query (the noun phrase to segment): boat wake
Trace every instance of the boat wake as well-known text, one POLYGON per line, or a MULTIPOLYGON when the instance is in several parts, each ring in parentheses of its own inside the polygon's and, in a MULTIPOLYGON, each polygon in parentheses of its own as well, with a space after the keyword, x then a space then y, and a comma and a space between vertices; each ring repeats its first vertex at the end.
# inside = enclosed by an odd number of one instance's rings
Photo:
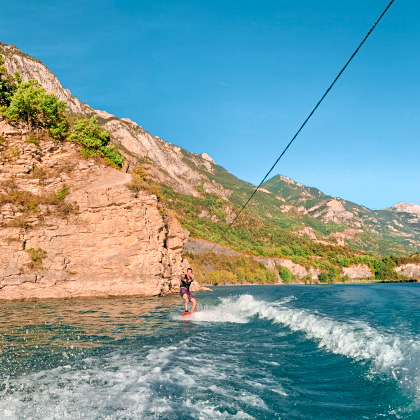
MULTIPOLYGON (((254 321, 264 328, 256 328, 257 334, 277 336, 286 341, 284 331, 301 333, 301 340, 312 339, 323 350, 348 357, 353 361, 370 364, 372 373, 388 378, 414 394, 416 409, 420 393, 419 387, 420 343, 412 339, 376 329, 362 323, 338 321, 321 314, 291 307, 291 297, 273 303, 259 300, 249 295, 221 299, 217 305, 204 307, 190 317, 191 323, 207 323, 201 329, 191 328, 195 333, 169 346, 137 346, 137 341, 114 353, 81 359, 67 359, 68 364, 51 369, 11 378, 4 393, 0 397, 0 419, 53 419, 96 418, 112 420, 134 418, 248 419, 259 418, 284 418, 272 406, 292 407, 297 396, 303 393, 297 390, 286 374, 282 353, 273 351, 272 342, 266 347, 262 341, 250 341, 245 330, 251 330, 254 321), (210 323, 221 323, 220 328, 208 328, 210 323)), ((387 418, 406 418, 397 413, 387 418)))
POLYGON ((243 295, 237 298, 228 298, 222 299, 220 304, 211 308, 205 308, 202 312, 198 312, 191 317, 192 322, 238 322, 245 323, 256 317, 287 326, 291 331, 304 333, 307 338, 316 340, 318 346, 332 353, 339 354, 360 362, 370 362, 374 373, 385 374, 397 381, 399 385, 414 392, 418 399, 420 395, 420 341, 404 337, 397 334, 391 334, 379 331, 361 322, 344 322, 334 320, 326 316, 312 313, 306 310, 287 307, 287 303, 295 298, 290 297, 274 303, 269 303, 257 300, 252 295, 243 295))
MULTIPOLYGON (((227 390, 218 383, 226 379, 225 370, 234 371, 228 362, 209 360, 208 356, 194 355, 197 350, 187 339, 175 346, 151 349, 146 355, 124 354, 116 353, 105 358, 90 358, 82 360, 82 365, 67 365, 14 379, 7 394, 0 401, 0 419, 53 419, 98 418, 102 419, 157 418, 176 419, 180 418, 203 419, 254 419, 254 417, 241 410, 241 405, 265 407, 264 401, 251 392, 227 390), (224 402, 225 408, 220 411, 220 404, 211 404, 215 397, 224 402)), ((281 388, 274 392, 283 392, 281 388)))

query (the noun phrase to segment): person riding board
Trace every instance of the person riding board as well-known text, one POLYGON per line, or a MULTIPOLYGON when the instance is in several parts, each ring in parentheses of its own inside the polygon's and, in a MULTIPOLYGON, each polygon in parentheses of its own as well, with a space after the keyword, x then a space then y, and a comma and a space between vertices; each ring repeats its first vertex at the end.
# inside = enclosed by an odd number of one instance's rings
POLYGON ((188 312, 188 309, 189 301, 193 302, 192 303, 191 313, 193 313, 196 307, 198 302, 189 290, 191 284, 194 280, 193 274, 193 270, 190 268, 187 269, 187 274, 183 274, 181 277, 180 292, 180 296, 183 297, 184 301, 185 312, 188 312))

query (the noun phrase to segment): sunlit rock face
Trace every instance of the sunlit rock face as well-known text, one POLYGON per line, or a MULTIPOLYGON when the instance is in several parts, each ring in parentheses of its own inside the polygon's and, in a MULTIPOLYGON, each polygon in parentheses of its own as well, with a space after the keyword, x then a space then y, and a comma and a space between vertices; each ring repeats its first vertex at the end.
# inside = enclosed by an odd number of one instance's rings
POLYGON ((406 264, 404 264, 394 268, 394 270, 397 274, 402 275, 407 277, 407 278, 420 280, 420 264, 410 263, 406 264))
POLYGON ((158 295, 176 292, 182 270, 182 250, 187 234, 175 218, 159 210, 156 196, 143 191, 135 195, 125 186, 132 177, 95 159, 83 160, 76 145, 66 142, 41 141, 38 146, 27 142, 24 128, 13 127, 3 120, 0 124, 0 134, 5 140, 3 144, 3 158, 0 167, 0 186, 2 194, 8 195, 17 191, 24 197, 22 202, 2 202, 0 209, 0 243, 2 251, 0 255, 0 299, 17 299, 89 296, 158 295), (48 197, 57 193, 65 184, 69 192, 63 201, 68 207, 68 214, 59 214, 56 206, 45 199, 37 205, 30 204, 33 197, 48 197), (35 262, 30 250, 42 250, 42 261, 35 262), (28 204, 35 206, 30 212, 27 208, 28 204))

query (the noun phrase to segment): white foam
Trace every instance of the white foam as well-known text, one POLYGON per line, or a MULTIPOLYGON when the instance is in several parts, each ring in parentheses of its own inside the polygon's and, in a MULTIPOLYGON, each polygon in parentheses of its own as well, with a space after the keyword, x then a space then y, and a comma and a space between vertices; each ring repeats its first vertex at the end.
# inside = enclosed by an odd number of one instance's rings
POLYGON ((271 389, 271 391, 280 395, 284 397, 287 397, 288 395, 284 390, 283 388, 278 388, 276 389, 271 389))
POLYGON ((188 317, 189 320, 197 322, 205 322, 228 323, 237 323, 242 324, 248 322, 248 318, 240 315, 240 313, 234 313, 230 312, 227 305, 220 305, 217 309, 213 308, 205 308, 194 313, 188 317))
MULTIPOLYGON (((213 306, 204 306, 200 308, 195 313, 190 316, 186 317, 186 320, 197 322, 232 323, 238 323, 243 324, 249 322, 250 318, 255 315, 255 314, 248 311, 250 303, 254 302, 252 296, 248 295, 244 295, 237 299, 227 298, 220 299, 220 304, 213 306)), ((295 296, 289 296, 276 303, 279 304, 285 304, 295 299, 295 296)))
POLYGON ((194 380, 175 367, 168 372, 163 372, 164 367, 169 363, 171 356, 179 348, 173 347, 152 350, 144 361, 140 364, 133 357, 123 358, 117 354, 107 360, 106 366, 98 365, 99 360, 84 360, 88 367, 82 370, 70 367, 62 367, 29 375, 23 378, 17 379, 13 385, 13 391, 0 401, 0 414, 4 410, 5 418, 60 419, 89 418, 96 418, 113 419, 148 416, 153 417, 164 413, 169 414, 172 410, 172 402, 167 398, 159 396, 153 393, 153 387, 163 384, 176 384, 181 382, 187 386, 194 380), (23 391, 19 392, 21 385, 23 385, 23 391), (119 408, 121 412, 113 412, 119 408))
MULTIPOLYGON (((254 316, 287 326, 292 331, 304 332, 307 338, 316 340, 319 347, 336 354, 340 354, 358 361, 367 361, 371 363, 373 368, 376 373, 386 374, 396 380, 401 385, 413 390, 420 397, 420 342, 412 339, 408 339, 396 334, 381 332, 361 322, 341 322, 319 314, 313 314, 308 311, 284 306, 294 298, 288 298, 278 302, 270 303, 257 300, 250 295, 243 295, 238 298, 222 299, 222 303, 212 309, 207 310, 206 314, 214 320, 218 319, 217 313, 224 313, 228 310, 232 318, 237 318, 247 322, 254 316)), ((222 317, 222 322, 228 322, 222 317)))
POLYGON ((236 382, 240 384, 242 371, 235 366, 235 357, 229 358, 222 354, 202 353, 202 342, 199 347, 194 347, 195 338, 185 340, 178 345, 152 349, 144 356, 133 354, 123 355, 116 353, 104 358, 87 358, 77 365, 68 365, 27 375, 11 381, 8 392, 0 400, 0 419, 52 419, 63 420, 79 418, 96 418, 113 420, 132 418, 178 418, 181 411, 181 418, 202 419, 240 419, 244 418, 253 419, 253 416, 245 412, 244 407, 266 408, 264 401, 257 395, 249 391, 230 389, 223 385, 228 376, 236 382), (228 412, 220 408, 220 404, 229 408, 228 412))

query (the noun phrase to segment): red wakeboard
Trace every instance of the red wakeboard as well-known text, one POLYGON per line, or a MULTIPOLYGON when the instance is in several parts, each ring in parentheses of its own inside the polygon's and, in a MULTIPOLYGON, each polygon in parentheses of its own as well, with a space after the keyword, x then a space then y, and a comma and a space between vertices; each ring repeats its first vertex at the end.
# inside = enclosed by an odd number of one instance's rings
POLYGON ((180 316, 185 316, 192 315, 192 313, 190 312, 185 312, 180 314, 182 315, 180 316))

